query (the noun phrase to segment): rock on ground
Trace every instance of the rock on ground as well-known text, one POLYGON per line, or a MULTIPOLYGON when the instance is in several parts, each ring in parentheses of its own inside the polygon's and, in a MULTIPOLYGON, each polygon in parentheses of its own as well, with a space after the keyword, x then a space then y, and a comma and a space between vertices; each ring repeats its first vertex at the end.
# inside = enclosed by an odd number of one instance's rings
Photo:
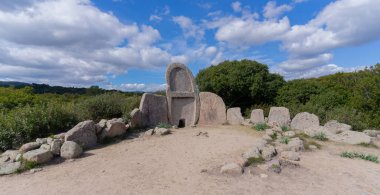
POLYGON ((25 153, 24 155, 23 153, 23 159, 27 160, 28 161, 35 162, 39 164, 45 163, 49 161, 53 158, 53 155, 50 150, 41 149, 37 149, 25 153))
POLYGON ((36 142, 29 142, 31 143, 27 143, 21 146, 19 150, 20 153, 24 153, 38 148, 42 145, 41 144, 36 142))
POLYGON ((317 115, 311 114, 307 112, 300 112, 302 113, 298 113, 292 120, 291 125, 291 129, 298 130, 304 130, 310 128, 318 127, 319 125, 319 119, 317 115))
POLYGON ((272 159, 273 155, 274 157, 276 153, 276 151, 274 147, 270 145, 267 145, 262 149, 261 154, 262 158, 263 158, 268 161, 272 159))
POLYGON ((58 139, 56 139, 52 141, 50 145, 51 149, 51 152, 55 155, 60 155, 60 150, 62 145, 62 141, 58 139))
POLYGON ((2 154, 0 156, 3 157, 8 157, 10 161, 16 161, 17 156, 21 153, 17 150, 8 150, 6 151, 2 154))
POLYGON ((166 135, 170 133, 170 130, 165 128, 155 128, 154 131, 155 134, 158 135, 166 135))
POLYGON ((123 121, 122 123, 120 119, 111 119, 113 120, 108 120, 106 124, 106 128, 104 128, 100 137, 101 137, 101 139, 107 138, 111 138, 119 136, 125 134, 127 130, 125 123, 123 121))
POLYGON ((79 123, 73 128, 66 133, 65 137, 65 141, 73 141, 81 145, 85 148, 89 148, 94 147, 97 143, 96 128, 95 123, 91 120, 87 120, 89 121, 84 121, 79 123))
POLYGON ((223 99, 216 94, 209 92, 201 92, 199 93, 200 103, 200 112, 199 117, 198 124, 203 125, 220 124, 224 124, 226 121, 226 108, 223 99))
POLYGON ((365 143, 367 144, 371 142, 371 137, 365 134, 365 133, 354 131, 345 131, 343 132, 329 137, 329 139, 333 141, 345 143, 350 144, 358 144, 365 143))
POLYGON ((6 175, 11 174, 15 172, 19 169, 21 168, 21 163, 19 162, 14 162, 12 163, 1 164, 0 167, 0 175, 6 175))
POLYGON ((141 111, 137 108, 136 108, 132 110, 130 114, 131 119, 130 120, 131 129, 132 128, 140 127, 141 125, 141 111))
POLYGON ((223 174, 235 175, 239 175, 243 173, 243 168, 239 165, 236 163, 229 163, 221 167, 220 173, 221 172, 223 174))
POLYGON ((251 111, 251 114, 250 119, 251 123, 255 124, 258 123, 265 123, 264 115, 264 111, 261 109, 255 109, 251 111))
POLYGON ((299 161, 300 159, 300 154, 298 152, 290 151, 284 151, 280 153, 280 157, 281 159, 285 159, 295 161, 299 161))
POLYGON ((67 159, 71 159, 79 157, 83 152, 83 150, 81 146, 75 142, 71 141, 67 141, 65 142, 64 142, 61 148, 60 153, 61 157, 67 159))
POLYGON ((297 134, 293 131, 287 131, 283 133, 284 136, 291 137, 295 136, 297 134))
POLYGON ((148 129, 150 130, 145 131, 144 135, 147 136, 152 136, 154 133, 154 129, 148 129))
POLYGON ((340 123, 335 120, 330 120, 332 121, 328 121, 324 126, 328 132, 329 130, 330 132, 335 134, 345 131, 349 131, 353 128, 351 126, 343 123, 340 123))
POLYGON ((268 118, 268 123, 271 125, 275 125, 275 124, 279 126, 286 125, 288 125, 290 121, 290 114, 288 109, 284 107, 271 107, 270 110, 268 118))
POLYGON ((167 100, 165 96, 157 95, 146 93, 144 93, 140 102, 140 106, 139 109, 141 112, 141 126, 145 127, 158 125, 159 123, 163 123, 168 124, 168 105, 167 100))
POLYGON ((380 135, 380 130, 365 130, 362 132, 371 137, 378 137, 376 136, 380 135))
POLYGON ((36 141, 38 143, 42 145, 42 144, 46 144, 47 142, 47 138, 37 138, 36 141))
POLYGON ((229 108, 227 111, 227 122, 232 125, 239 125, 243 123, 244 122, 244 118, 242 117, 241 110, 239 107, 234 107, 236 108, 229 108))

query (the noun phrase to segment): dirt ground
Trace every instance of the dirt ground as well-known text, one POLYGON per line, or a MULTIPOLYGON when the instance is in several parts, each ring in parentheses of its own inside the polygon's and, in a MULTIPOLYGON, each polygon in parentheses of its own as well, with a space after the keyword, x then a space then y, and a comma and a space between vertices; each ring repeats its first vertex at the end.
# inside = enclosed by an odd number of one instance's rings
POLYGON ((259 139, 260 134, 248 128, 239 126, 220 126, 218 127, 203 127, 180 129, 176 130, 170 135, 159 137, 126 139, 120 142, 86 152, 83 158, 45 166, 41 172, 31 173, 25 173, 0 177, 0 194, 133 194, 288 194, 346 194, 380 194, 380 165, 359 159, 346 159, 339 156, 340 151, 360 151, 380 156, 380 149, 367 148, 360 146, 351 146, 329 142, 324 143, 321 150, 309 152, 303 152, 301 156, 301 168, 286 168, 279 174, 266 172, 267 178, 260 177, 260 172, 246 172, 240 176, 229 176, 220 174, 218 170, 226 162, 230 162, 250 147, 255 140, 259 139), (194 135, 199 131, 208 132, 208 137, 194 135), (201 169, 208 169, 202 173, 201 169))

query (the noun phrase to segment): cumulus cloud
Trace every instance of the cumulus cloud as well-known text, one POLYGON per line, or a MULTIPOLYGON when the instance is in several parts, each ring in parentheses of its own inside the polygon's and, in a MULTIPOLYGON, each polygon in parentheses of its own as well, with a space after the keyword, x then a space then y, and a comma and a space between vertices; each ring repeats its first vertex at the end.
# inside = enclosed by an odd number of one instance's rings
POLYGON ((269 1, 264 8, 264 17, 267 18, 271 19, 272 18, 277 18, 285 12, 292 10, 292 7, 289 5, 284 4, 284 5, 277 6, 276 2, 274 1, 269 1))
POLYGON ((204 35, 204 30, 200 27, 193 23, 193 21, 189 18, 185 16, 175 16, 174 18, 173 16, 173 21, 180 26, 183 32, 185 37, 189 38, 190 37, 197 39, 202 39, 204 35))
POLYGON ((110 86, 111 89, 116 89, 124 91, 137 91, 150 92, 154 92, 164 90, 166 89, 166 84, 152 84, 134 83, 125 83, 120 85, 114 86, 110 86))
POLYGON ((46 0, 42 1, 16 1, 20 4, 13 4, 18 8, 2 6, 0 10, 0 79, 8 79, 32 82, 45 82, 50 84, 71 85, 89 85, 95 82, 105 82, 108 74, 116 74, 124 73, 128 68, 135 67, 148 69, 165 66, 177 58, 166 51, 154 45, 161 37, 158 31, 150 26, 133 24, 123 24, 112 14, 103 12, 93 6, 89 0, 46 0))
POLYGON ((151 14, 149 18, 149 21, 159 22, 163 20, 163 17, 170 14, 170 7, 166 5, 167 6, 165 6, 161 9, 156 9, 154 12, 154 14, 151 14))
POLYGON ((232 8, 234 12, 240 12, 242 10, 241 5, 241 3, 237 1, 235 3, 234 1, 231 5, 232 8))

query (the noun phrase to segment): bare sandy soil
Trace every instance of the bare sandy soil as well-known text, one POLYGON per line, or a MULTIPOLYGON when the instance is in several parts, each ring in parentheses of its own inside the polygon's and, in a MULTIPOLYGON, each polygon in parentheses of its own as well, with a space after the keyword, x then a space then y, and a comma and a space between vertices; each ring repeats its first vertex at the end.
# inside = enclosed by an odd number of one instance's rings
POLYGON ((259 174, 265 172, 246 172, 240 176, 232 176, 222 175, 218 172, 221 165, 226 162, 230 162, 248 148, 261 136, 246 127, 221 126, 219 127, 200 127, 175 130, 173 134, 162 137, 140 138, 129 139, 101 148, 87 151, 85 157, 68 162, 45 166, 43 171, 32 174, 26 173, 0 177, 0 194, 141 194, 346 194, 380 194, 380 165, 358 159, 346 159, 339 156, 340 151, 362 151, 380 156, 380 149, 374 149, 326 142, 321 150, 312 152, 303 152, 301 158, 301 168, 286 168, 279 174, 266 172, 268 178, 261 178, 259 174), (209 137, 194 135, 199 131, 207 131, 209 137), (207 172, 200 171, 207 168, 207 172))

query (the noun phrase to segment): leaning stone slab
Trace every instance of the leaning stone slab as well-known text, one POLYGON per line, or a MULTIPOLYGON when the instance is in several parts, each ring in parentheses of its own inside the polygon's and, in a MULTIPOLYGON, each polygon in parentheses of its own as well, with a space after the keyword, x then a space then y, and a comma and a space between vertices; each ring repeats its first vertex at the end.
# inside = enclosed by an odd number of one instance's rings
POLYGON ((73 141, 81 145, 85 148, 90 148, 95 146, 97 142, 96 130, 97 128, 92 120, 87 120, 89 121, 83 121, 78 124, 73 128, 66 133, 65 137, 65 141, 73 141))
POLYGON ((236 108, 229 108, 227 111, 227 122, 232 125, 239 125, 243 123, 244 122, 244 118, 242 117, 241 110, 239 107, 234 107, 236 108))
POLYGON ((175 125, 179 127, 184 126, 194 126, 197 124, 199 117, 200 104, 199 97, 195 80, 191 72, 186 65, 178 63, 173 63, 168 66, 166 72, 166 78, 167 84, 166 93, 168 105, 168 115, 171 125, 175 125))
POLYGON ((371 137, 365 134, 365 133, 354 131, 343 131, 343 132, 329 137, 329 139, 336 142, 340 142, 349 144, 353 144, 353 145, 357 144, 366 143, 367 144, 371 142, 371 137))
POLYGON ((144 127, 156 126, 160 123, 168 123, 168 107, 166 99, 166 97, 160 95, 156 95, 148 93, 144 93, 141 100, 139 109, 141 112, 141 125, 144 127))
POLYGON ((135 109, 131 111, 130 116, 131 117, 130 122, 131 128, 133 128, 140 127, 141 125, 141 111, 137 108, 135 108, 135 109))
POLYGON ((335 120, 330 120, 332 121, 328 121, 324 126, 326 129, 332 133, 336 134, 344 131, 349 131, 353 128, 351 126, 343 123, 340 123, 335 120))
POLYGON ((28 161, 35 162, 39 164, 45 163, 49 161, 53 158, 53 155, 50 150, 41 149, 37 149, 28 152, 24 154, 23 153, 23 158, 28 161))
POLYGON ((61 157, 67 159, 71 159, 79 157, 83 152, 83 151, 82 147, 78 144, 74 142, 70 141, 66 141, 68 142, 64 142, 61 148, 60 153, 61 157))
POLYGON ((271 125, 276 125, 280 126, 284 125, 288 125, 290 121, 290 114, 288 109, 284 107, 271 107, 270 110, 268 118, 268 123, 271 125))
POLYGON ((298 113, 292 120, 291 125, 291 129, 298 130, 303 130, 311 128, 319 127, 319 119, 317 115, 311 114, 307 112, 300 112, 302 113, 298 113))
POLYGON ((24 153, 38 148, 42 145, 41 144, 36 142, 29 142, 31 143, 27 143, 21 146, 19 150, 20 153, 24 153))
POLYGON ((256 109, 252 110, 250 118, 251 123, 255 124, 260 123, 265 123, 264 115, 264 111, 261 109, 256 109))
POLYGON ((202 92, 199 94, 200 102, 200 111, 198 124, 203 125, 207 125, 224 124, 226 121, 226 109, 225 104, 222 98, 215 94, 210 92, 202 92))
POLYGON ((111 119, 113 120, 108 120, 106 124, 106 128, 102 131, 101 138, 102 139, 107 138, 111 138, 119 136, 125 134, 127 130, 125 123, 120 121, 121 120, 115 119, 111 119))
POLYGON ((21 168, 21 163, 19 162, 14 162, 12 163, 8 163, 0 165, 0 175, 6 175, 14 173, 19 169, 21 168))

